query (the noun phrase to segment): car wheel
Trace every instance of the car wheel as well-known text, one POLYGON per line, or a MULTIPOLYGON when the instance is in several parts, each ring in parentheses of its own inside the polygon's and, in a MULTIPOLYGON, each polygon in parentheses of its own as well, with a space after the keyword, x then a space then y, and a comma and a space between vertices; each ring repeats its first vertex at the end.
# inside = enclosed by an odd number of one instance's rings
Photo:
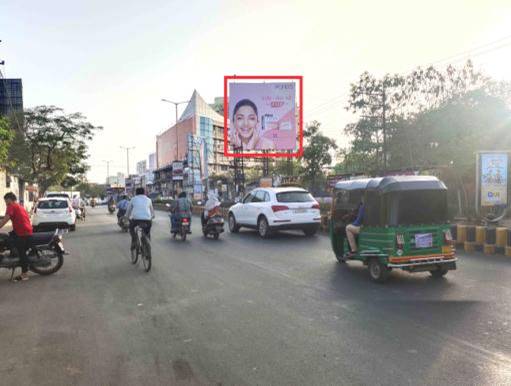
POLYGON ((238 225, 234 216, 231 212, 229 215, 228 221, 229 223, 229 231, 232 233, 238 233, 240 228, 240 226, 238 225))
POLYGON ((267 220, 266 217, 262 216, 258 221, 258 231, 261 238, 268 238, 271 234, 271 230, 267 220))
POLYGON ((305 236, 310 237, 314 236, 317 232, 317 229, 313 228, 307 228, 303 229, 305 236))
POLYGON ((386 266, 380 262, 378 258, 372 258, 369 260, 368 267, 370 276, 373 281, 380 283, 384 283, 388 278, 390 274, 390 269, 386 266))

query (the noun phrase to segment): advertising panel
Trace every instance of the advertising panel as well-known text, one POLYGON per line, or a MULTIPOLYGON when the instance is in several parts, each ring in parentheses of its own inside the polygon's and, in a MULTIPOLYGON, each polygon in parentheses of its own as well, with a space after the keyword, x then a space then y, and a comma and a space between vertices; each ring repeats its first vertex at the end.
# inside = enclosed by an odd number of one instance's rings
POLYGON ((297 141, 297 134, 296 103, 295 98, 296 88, 294 82, 271 82, 267 83, 229 83, 229 117, 230 123, 228 137, 230 149, 240 149, 244 151, 294 151, 298 148, 297 141))
POLYGON ((179 161, 176 161, 172 163, 172 179, 175 180, 183 180, 183 162, 179 161))
POLYGON ((481 169, 480 173, 481 195, 481 206, 507 205, 508 173, 508 154, 504 153, 481 153, 480 156, 481 163, 480 164, 481 169))

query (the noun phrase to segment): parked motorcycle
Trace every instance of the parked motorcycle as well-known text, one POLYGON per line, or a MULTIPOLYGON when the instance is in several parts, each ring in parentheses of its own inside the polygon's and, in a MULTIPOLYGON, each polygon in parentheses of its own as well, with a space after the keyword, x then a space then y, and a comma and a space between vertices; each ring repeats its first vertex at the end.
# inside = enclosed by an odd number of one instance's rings
POLYGON ((128 232, 129 228, 129 221, 127 217, 125 216, 120 216, 118 219, 118 224, 122 231, 124 232, 128 232))
POLYGON ((204 211, 202 217, 202 230, 203 234, 206 238, 211 234, 215 240, 218 240, 220 233, 224 233, 224 219, 220 212, 220 204, 208 212, 207 218, 204 211))
MULTIPOLYGON (((34 272, 40 275, 49 275, 59 271, 63 264, 65 251, 62 238, 65 231, 57 229, 55 232, 46 232, 34 233, 32 237, 32 244, 27 250, 27 255, 29 262, 29 269, 34 272)), ((15 249, 10 250, 7 240, 8 234, 0 234, 0 268, 12 270, 11 280, 14 273, 15 269, 21 265, 15 249)))

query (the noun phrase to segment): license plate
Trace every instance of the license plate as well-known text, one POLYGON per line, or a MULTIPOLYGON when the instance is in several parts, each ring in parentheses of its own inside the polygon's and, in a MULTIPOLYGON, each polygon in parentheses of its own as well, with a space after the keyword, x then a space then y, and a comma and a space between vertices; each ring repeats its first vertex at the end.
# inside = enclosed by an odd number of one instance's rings
POLYGON ((415 244, 416 248, 431 248, 433 245, 433 237, 432 233, 424 233, 420 234, 415 234, 415 244))
POLYGON ((294 209, 294 213, 304 213, 308 210, 307 209, 303 208, 297 208, 299 209, 294 209))

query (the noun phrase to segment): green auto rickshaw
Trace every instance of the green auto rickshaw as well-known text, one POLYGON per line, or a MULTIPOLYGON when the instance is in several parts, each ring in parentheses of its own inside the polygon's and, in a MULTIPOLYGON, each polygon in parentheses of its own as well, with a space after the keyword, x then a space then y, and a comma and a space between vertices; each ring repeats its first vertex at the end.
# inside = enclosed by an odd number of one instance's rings
POLYGON ((329 233, 333 250, 339 262, 344 264, 348 260, 357 260, 368 266, 370 277, 377 282, 383 282, 387 280, 392 269, 401 269, 411 273, 429 271, 434 278, 441 278, 450 270, 456 269, 456 259, 454 246, 447 217, 447 189, 443 182, 432 176, 393 176, 389 177, 352 180, 338 182, 334 189, 329 233), (361 228, 357 240, 357 252, 346 259, 349 246, 345 231, 345 226, 351 222, 361 201, 364 201, 364 214, 361 228))

